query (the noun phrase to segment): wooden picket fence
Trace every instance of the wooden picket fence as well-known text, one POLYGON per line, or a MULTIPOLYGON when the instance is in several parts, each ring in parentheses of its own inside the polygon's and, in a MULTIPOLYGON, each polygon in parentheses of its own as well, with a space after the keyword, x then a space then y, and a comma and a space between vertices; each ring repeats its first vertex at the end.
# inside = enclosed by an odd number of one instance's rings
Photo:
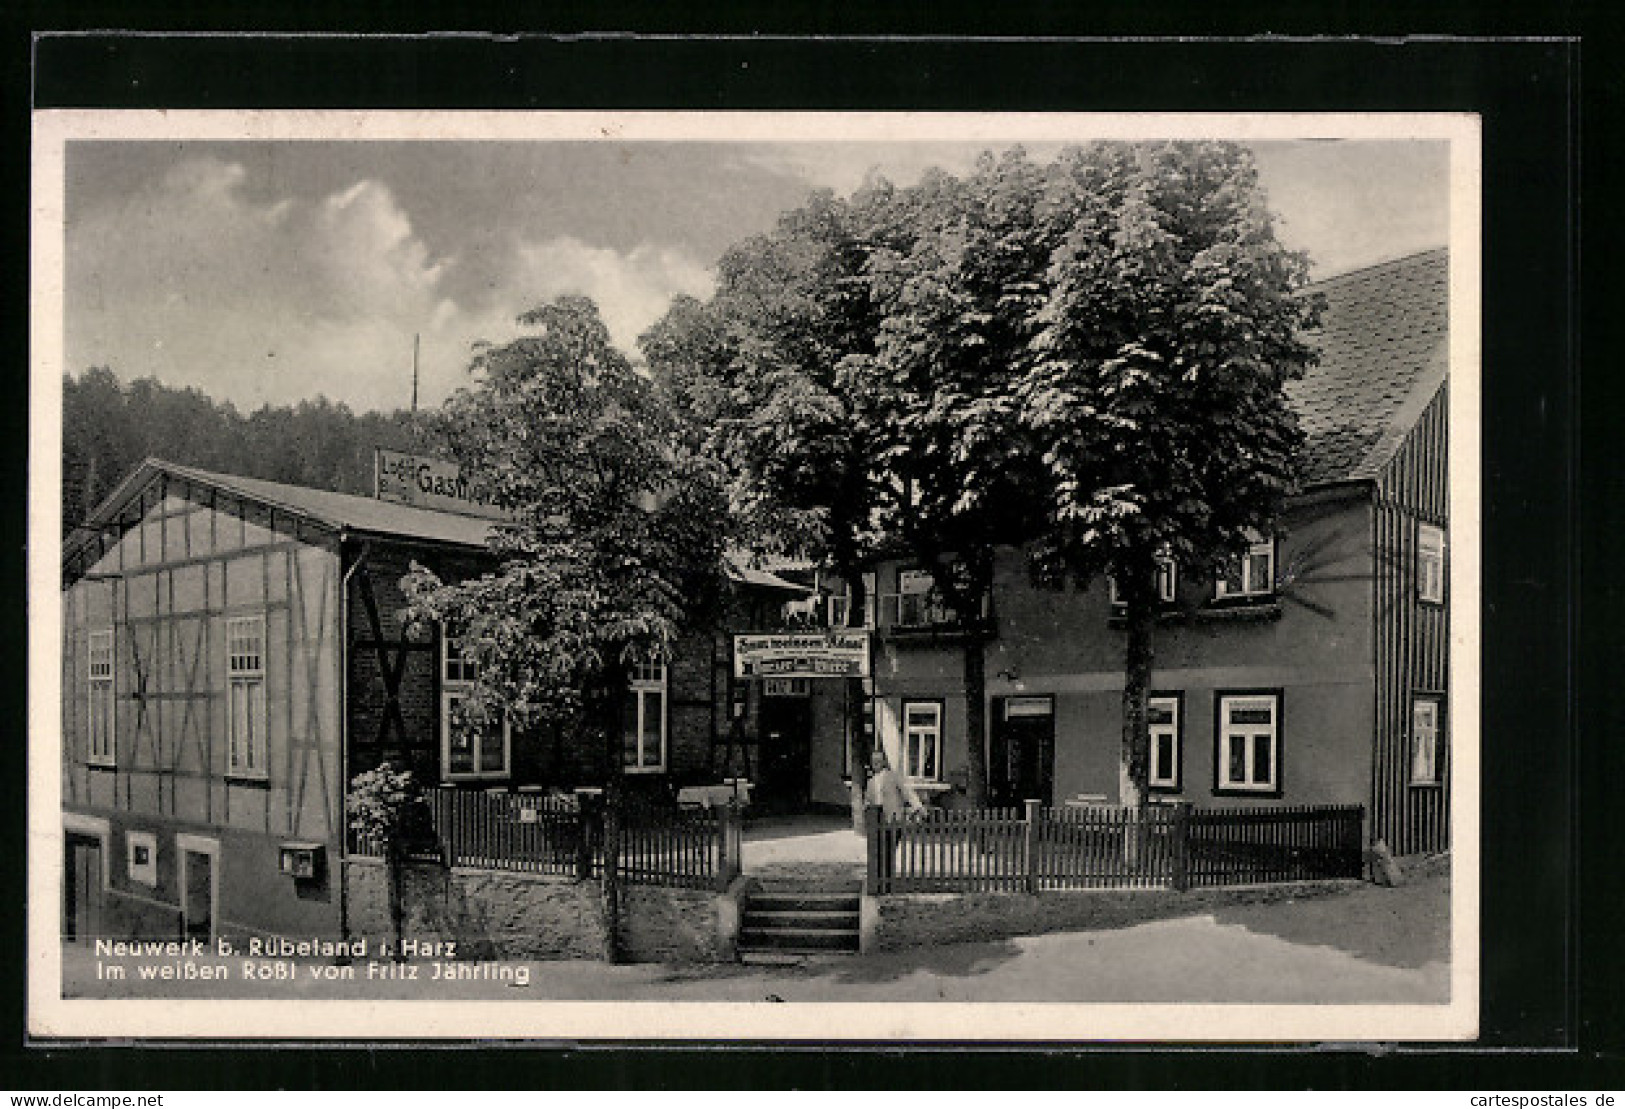
MULTIPOLYGON (((724 888, 739 873, 742 823, 736 807, 719 806, 709 810, 630 814, 621 826, 621 838, 617 872, 628 882, 691 888, 724 888)), ((602 865, 601 838, 595 839, 597 865, 602 865)), ((593 831, 601 837, 602 827, 598 824, 593 831)))
MULTIPOLYGON (((524 793, 434 787, 424 790, 432 813, 435 843, 432 849, 413 851, 411 858, 439 860, 445 865, 552 875, 587 880, 603 876, 605 815, 600 805, 582 805, 575 799, 524 793)), ((729 805, 706 812, 690 812, 629 804, 621 815, 617 875, 627 882, 693 888, 724 888, 739 873, 741 824, 738 812, 729 805)), ((351 832, 350 854, 382 858, 383 846, 351 832)))
POLYGON ((867 814, 868 855, 867 888, 871 894, 994 890, 1038 892, 1063 889, 1186 888, 1319 879, 1360 878, 1364 869, 1362 805, 1197 809, 1188 804, 1155 805, 1142 809, 1104 805, 1048 808, 1031 801, 1023 809, 939 810, 888 818, 872 807, 867 814))

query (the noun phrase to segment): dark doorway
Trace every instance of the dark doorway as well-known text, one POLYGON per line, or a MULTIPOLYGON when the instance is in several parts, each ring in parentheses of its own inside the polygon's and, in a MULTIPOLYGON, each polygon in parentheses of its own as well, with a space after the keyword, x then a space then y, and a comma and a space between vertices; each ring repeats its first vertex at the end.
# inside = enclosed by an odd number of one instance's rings
POLYGON ((104 898, 102 845, 100 839, 68 833, 66 840, 64 892, 63 938, 71 942, 85 942, 103 933, 104 898))
POLYGON ((211 853, 186 849, 183 853, 183 920, 185 937, 208 941, 214 938, 214 857, 211 853))
POLYGON ((810 698, 806 696, 764 696, 761 701, 757 750, 759 784, 753 798, 753 804, 759 803, 764 809, 779 812, 799 811, 806 808, 810 800, 812 714, 810 698))
POLYGON ((1036 799, 1046 806, 1053 804, 1054 745, 1055 737, 1053 699, 1046 697, 1004 697, 996 699, 989 765, 989 800, 997 807, 1021 806, 1028 799, 1036 799))

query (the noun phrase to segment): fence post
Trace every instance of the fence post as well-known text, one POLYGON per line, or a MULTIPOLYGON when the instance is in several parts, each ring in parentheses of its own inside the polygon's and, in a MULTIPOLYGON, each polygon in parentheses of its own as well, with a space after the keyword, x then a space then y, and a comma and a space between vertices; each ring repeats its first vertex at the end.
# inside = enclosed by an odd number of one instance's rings
POLYGON ((1188 801, 1181 801, 1174 805, 1174 815, 1173 834, 1174 842, 1173 865, 1173 886, 1176 891, 1187 891, 1190 885, 1189 862, 1189 835, 1190 831, 1192 803, 1188 801))
POLYGON ((736 802, 731 800, 719 808, 719 817, 717 826, 718 848, 717 889, 725 891, 741 870, 740 847, 735 835, 739 825, 739 814, 736 802))
POLYGON ((867 845, 866 890, 869 895, 873 896, 889 892, 889 880, 883 878, 880 822, 881 810, 875 804, 867 804, 864 808, 864 827, 867 845))
POLYGON ((1023 868, 1025 891, 1029 894, 1036 894, 1038 890, 1038 875, 1039 849, 1037 832, 1041 801, 1028 798, 1025 802, 1025 822, 1023 830, 1023 868))
POLYGON ((578 836, 576 860, 576 876, 578 881, 587 881, 592 878, 593 862, 593 827, 598 807, 591 800, 590 795, 578 794, 577 826, 578 836))

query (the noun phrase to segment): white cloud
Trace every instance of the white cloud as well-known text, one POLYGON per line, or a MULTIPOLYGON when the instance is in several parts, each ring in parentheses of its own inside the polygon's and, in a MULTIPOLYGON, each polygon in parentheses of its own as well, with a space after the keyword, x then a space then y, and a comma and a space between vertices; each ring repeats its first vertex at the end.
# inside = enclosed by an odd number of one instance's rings
POLYGON ((246 409, 324 394, 358 409, 403 407, 410 401, 413 335, 421 335, 421 400, 434 405, 461 384, 474 340, 503 341, 517 333, 514 316, 549 297, 583 293, 598 302, 615 341, 631 354, 638 334, 663 313, 676 292, 706 295, 713 281, 705 267, 680 251, 643 245, 624 253, 569 238, 515 244, 484 308, 472 309, 444 296, 445 277, 458 260, 433 256, 388 187, 366 179, 317 200, 256 200, 247 194, 241 165, 200 157, 177 165, 156 187, 70 225, 68 236, 67 368, 73 372, 104 363, 128 379, 151 375, 173 386, 191 385, 246 409))
POLYGON ((715 282, 707 268, 677 251, 643 244, 626 253, 590 245, 571 237, 563 237, 540 243, 520 245, 511 284, 516 293, 527 298, 523 308, 566 293, 590 296, 598 305, 614 342, 628 353, 635 352, 637 337, 663 313, 675 293, 708 296, 715 282))

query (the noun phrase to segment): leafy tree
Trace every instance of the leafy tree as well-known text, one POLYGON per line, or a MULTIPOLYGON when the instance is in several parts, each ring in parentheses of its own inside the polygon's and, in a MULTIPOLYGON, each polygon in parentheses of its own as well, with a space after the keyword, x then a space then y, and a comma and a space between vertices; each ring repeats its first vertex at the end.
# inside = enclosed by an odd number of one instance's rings
POLYGON ((893 246, 870 257, 868 272, 881 319, 875 355, 849 357, 842 371, 847 393, 872 410, 865 424, 874 430, 881 468, 892 478, 883 507, 883 530, 931 571, 936 592, 965 631, 963 678, 967 726, 968 801, 977 809, 986 803, 985 726, 985 641, 981 606, 991 591, 996 547, 1020 543, 1032 509, 1032 465, 1022 450, 1013 387, 1028 336, 1027 325, 1042 296, 1040 282, 1052 237, 1041 210, 1044 174, 1017 149, 999 161, 985 153, 967 179, 929 174, 905 206, 914 228, 905 250, 893 246))
POLYGON ((1244 546, 1248 529, 1269 530, 1294 484, 1295 452, 1302 437, 1282 390, 1314 357, 1301 335, 1318 317, 1317 303, 1298 294, 1307 279, 1307 260, 1280 245, 1247 149, 1226 143, 1099 144, 1064 154, 1052 202, 1067 230, 1045 273, 1046 296, 1015 393, 1029 449, 1047 476, 1040 532, 1031 552, 1041 577, 1086 581, 1105 571, 1115 575, 1127 629, 1122 756, 1125 800, 1144 803, 1149 761, 1146 701, 1154 657, 1156 560, 1165 556, 1190 569, 1209 569, 1244 546))
MULTIPOLYGON (((745 534, 758 549, 793 552, 828 564, 849 586, 848 624, 860 627, 865 606, 863 569, 875 546, 874 512, 886 493, 864 408, 845 392, 839 370, 844 358, 873 353, 878 323, 863 270, 868 256, 897 229, 890 222, 895 193, 883 183, 844 201, 819 191, 801 208, 785 214, 774 231, 750 238, 729 249, 719 263, 718 290, 708 303, 682 299, 640 341, 651 370, 690 419, 693 438, 727 470, 729 494, 745 534)), ((869 756, 856 739, 853 795, 855 820, 860 820, 869 756)), ((849 730, 860 738, 864 696, 860 679, 848 683, 849 730)))
POLYGON ((443 411, 456 455, 467 470, 488 475, 493 499, 515 515, 496 529, 492 545, 500 568, 477 578, 449 584, 417 565, 405 581, 413 618, 440 621, 478 663, 479 683, 461 726, 480 726, 502 712, 530 721, 581 722, 598 737, 606 786, 605 883, 606 959, 618 957, 619 890, 615 874, 622 800, 622 741, 629 675, 636 664, 667 660, 669 648, 684 627, 702 626, 720 600, 728 511, 717 467, 687 449, 656 391, 612 345, 595 305, 583 297, 562 297, 519 317, 534 333, 477 353, 470 368, 476 382, 449 400, 443 411))

